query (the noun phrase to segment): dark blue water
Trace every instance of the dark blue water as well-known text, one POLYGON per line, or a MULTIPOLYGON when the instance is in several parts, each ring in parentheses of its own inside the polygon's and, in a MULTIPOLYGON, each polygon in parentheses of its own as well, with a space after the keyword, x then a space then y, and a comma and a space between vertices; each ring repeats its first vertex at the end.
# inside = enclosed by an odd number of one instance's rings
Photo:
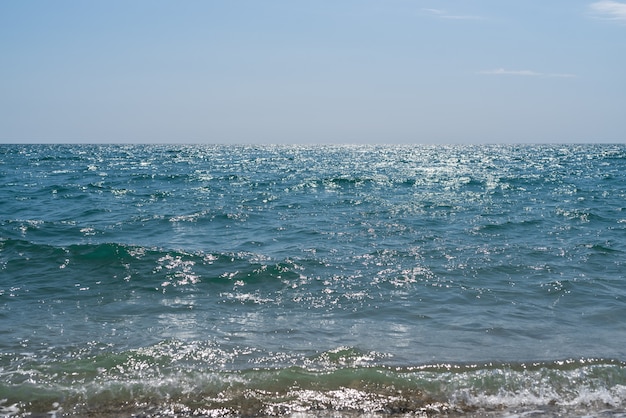
POLYGON ((184 146, 0 145, 0 416, 47 414, 127 416, 188 415, 214 416, 371 414, 509 414, 615 416, 626 412, 626 145, 492 146, 184 146))

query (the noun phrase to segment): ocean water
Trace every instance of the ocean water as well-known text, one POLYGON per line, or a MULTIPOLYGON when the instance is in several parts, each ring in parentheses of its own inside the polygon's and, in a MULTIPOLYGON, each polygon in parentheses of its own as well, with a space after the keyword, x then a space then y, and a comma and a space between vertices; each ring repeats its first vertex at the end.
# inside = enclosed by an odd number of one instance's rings
POLYGON ((366 146, 0 145, 0 416, 366 416, 626 416, 626 145, 468 146, 366 146))

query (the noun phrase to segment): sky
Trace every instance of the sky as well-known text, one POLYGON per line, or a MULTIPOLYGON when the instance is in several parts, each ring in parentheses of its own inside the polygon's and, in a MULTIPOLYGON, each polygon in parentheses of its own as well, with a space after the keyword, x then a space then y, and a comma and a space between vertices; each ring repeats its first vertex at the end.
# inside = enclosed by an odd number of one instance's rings
POLYGON ((626 1, 592 0, 60 0, 7 0, 0 2, 0 143, 265 143, 270 144, 553 143, 626 142, 626 1))

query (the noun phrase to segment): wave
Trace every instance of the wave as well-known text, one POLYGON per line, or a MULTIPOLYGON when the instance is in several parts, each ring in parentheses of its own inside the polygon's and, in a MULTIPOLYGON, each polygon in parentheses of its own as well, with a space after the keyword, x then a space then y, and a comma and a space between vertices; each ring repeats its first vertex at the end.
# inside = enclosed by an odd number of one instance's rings
MULTIPOLYGON (((110 281, 112 277, 123 277, 125 282, 138 282, 161 283, 161 286, 173 286, 191 284, 202 282, 219 282, 241 280, 247 282, 281 280, 299 277, 299 265, 291 260, 274 260, 270 257, 248 252, 211 252, 176 250, 116 243, 74 244, 63 246, 37 243, 21 239, 5 238, 0 240, 1 257, 0 262, 8 278, 12 277, 15 281, 14 285, 24 285, 24 274, 28 273, 41 283, 55 283, 63 285, 65 276, 74 281, 78 276, 89 282, 110 281)), ((12 280, 8 280, 3 285, 10 286, 12 280)))
POLYGON ((384 355, 343 347, 314 355, 297 357, 293 353, 284 367, 265 367, 260 363, 254 367, 233 369, 228 367, 234 357, 244 357, 250 353, 241 348, 229 351, 210 343, 185 343, 171 339, 150 347, 118 353, 107 352, 71 353, 52 359, 37 360, 25 358, 17 365, 7 365, 7 355, 2 358, 3 378, 0 384, 0 398, 5 398, 3 416, 35 414, 54 409, 79 416, 128 415, 233 416, 267 416, 297 414, 351 413, 358 414, 466 414, 480 411, 487 413, 523 408, 557 411, 580 411, 623 410, 626 406, 626 363, 604 359, 574 359, 525 363, 435 364, 398 367, 384 366, 384 355))

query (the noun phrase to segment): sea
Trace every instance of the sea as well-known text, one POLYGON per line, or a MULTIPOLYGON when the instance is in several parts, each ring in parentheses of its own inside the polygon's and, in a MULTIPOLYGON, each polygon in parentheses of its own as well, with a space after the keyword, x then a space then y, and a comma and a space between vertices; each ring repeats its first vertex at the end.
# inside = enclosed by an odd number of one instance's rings
POLYGON ((0 145, 0 417, 431 417, 626 417, 626 144, 491 145, 29 145, 0 145))

